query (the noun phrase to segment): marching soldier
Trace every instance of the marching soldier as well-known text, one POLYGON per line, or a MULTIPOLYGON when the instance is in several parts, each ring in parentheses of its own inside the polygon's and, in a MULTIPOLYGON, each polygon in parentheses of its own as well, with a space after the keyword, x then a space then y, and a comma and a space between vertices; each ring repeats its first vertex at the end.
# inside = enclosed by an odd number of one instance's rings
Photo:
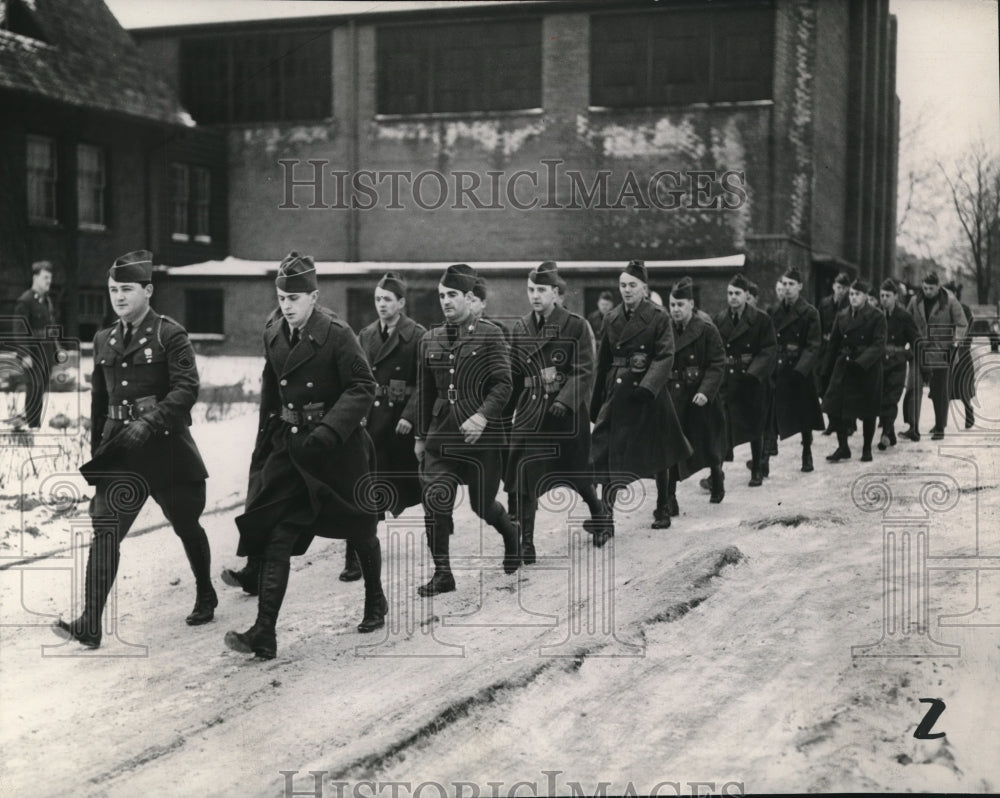
MULTIPOLYGON (((765 401, 767 409, 767 416, 764 437, 764 448, 761 463, 762 474, 764 478, 769 478, 769 457, 778 455, 778 428, 776 414, 775 396, 776 386, 776 370, 767 382, 766 389, 767 393, 765 401)), ((768 307, 764 312, 773 319, 774 310, 784 301, 785 294, 784 285, 780 277, 775 284, 775 294, 777 303, 776 307, 768 307)), ((751 282, 750 295, 749 301, 752 307, 760 309, 758 305, 756 284, 751 282)), ((747 469, 752 469, 752 459, 747 462, 747 469)))
POLYGON ((25 321, 30 335, 42 342, 35 351, 36 357, 26 355, 22 361, 27 374, 25 397, 25 418, 29 428, 39 428, 49 386, 50 373, 55 349, 53 345, 45 343, 47 327, 55 323, 55 315, 49 292, 52 279, 52 264, 47 261, 37 261, 32 266, 32 287, 21 295, 15 304, 14 315, 25 321))
POLYGON ((886 320, 886 345, 883 360, 883 385, 880 412, 881 436, 877 447, 883 451, 897 442, 894 428, 899 402, 905 388, 908 363, 912 363, 919 332, 911 316, 899 305, 897 288, 893 280, 885 279, 880 290, 880 301, 886 320))
POLYGON ((183 545, 196 581, 195 607, 185 620, 189 626, 211 622, 218 599, 211 583, 209 541, 199 521, 205 504, 206 469, 189 429, 191 410, 198 396, 199 382, 193 349, 184 327, 151 309, 152 254, 144 249, 120 256, 109 270, 108 287, 112 307, 119 320, 113 326, 99 331, 94 338, 94 369, 91 394, 92 458, 80 471, 95 490, 89 511, 95 528, 87 563, 83 614, 70 623, 58 619, 53 629, 61 636, 95 649, 101 644, 103 611, 118 570, 121 544, 149 495, 158 503, 183 545), (131 496, 124 507, 119 496, 131 496))
MULTIPOLYGON (((367 430, 375 445, 379 481, 388 489, 392 505, 382 509, 397 517, 406 508, 420 504, 421 494, 417 463, 414 453, 413 431, 417 415, 416 384, 420 342, 427 330, 406 315, 406 284, 398 274, 390 272, 382 277, 374 291, 374 298, 378 319, 360 331, 359 341, 373 372, 377 384, 375 398, 367 419, 367 430)), ((354 581, 362 577, 360 565, 352 546, 348 543, 344 570, 340 575, 341 581, 354 581)))
POLYGON ((945 286, 953 293, 961 307, 966 319, 966 333, 956 349, 951 372, 949 391, 949 399, 962 401, 964 409, 964 427, 971 430, 975 423, 974 409, 971 400, 976 396, 975 377, 975 363, 971 352, 972 336, 971 332, 973 317, 970 307, 960 299, 962 286, 951 282, 945 286))
POLYGON ((364 616, 357 630, 364 633, 383 627, 388 605, 381 586, 381 557, 375 508, 359 505, 358 483, 369 478, 374 464, 374 448, 363 424, 375 394, 375 381, 356 336, 333 312, 317 306, 318 284, 313 258, 292 252, 281 262, 275 282, 278 306, 266 320, 263 335, 265 362, 262 378, 260 426, 252 458, 245 512, 235 520, 240 534, 239 555, 255 555, 260 561, 257 620, 245 633, 227 632, 225 642, 229 648, 269 660, 276 656, 276 622, 288 583, 291 556, 305 554, 315 535, 348 539, 359 557, 365 584, 364 616))
POLYGON ((773 325, 769 316, 748 304, 749 281, 740 273, 731 278, 727 291, 728 309, 716 314, 715 324, 723 340, 726 354, 726 372, 723 390, 725 415, 730 450, 743 443, 751 442, 751 472, 750 487, 762 486, 763 441, 767 382, 774 368, 776 343, 773 325))
POLYGON ((606 290, 601 292, 597 302, 597 309, 587 316, 587 320, 592 329, 596 341, 600 340, 601 329, 606 315, 615 306, 614 296, 611 291, 606 290))
MULTIPOLYGON (((848 307, 848 290, 852 280, 846 272, 840 272, 833 281, 832 294, 825 297, 819 302, 818 311, 820 316, 821 340, 817 361, 818 367, 815 372, 817 387, 817 395, 821 397, 825 395, 829 375, 824 373, 827 351, 833 327, 837 314, 848 307)), ((823 435, 834 434, 834 420, 830 418, 823 435)))
POLYGON ((418 588, 419 595, 430 596, 456 590, 449 557, 450 537, 454 530, 453 511, 458 484, 467 484, 473 511, 501 534, 504 544, 504 572, 511 575, 520 567, 519 536, 506 511, 496 499, 502 471, 501 452, 508 443, 500 420, 512 389, 509 350, 497 325, 472 317, 470 306, 477 275, 467 263, 449 266, 439 282, 439 296, 445 323, 432 328, 423 338, 418 369, 418 424, 414 450, 420 464, 425 512, 434 519, 427 539, 436 569, 429 583, 418 588))
POLYGON ((801 297, 803 281, 801 271, 796 267, 790 267, 782 277, 782 297, 771 316, 775 331, 777 347, 777 367, 775 375, 775 419, 778 434, 782 440, 801 432, 802 452, 801 470, 808 473, 814 470, 811 448, 814 430, 822 430, 824 426, 819 400, 816 393, 815 371, 821 342, 820 319, 818 311, 801 297))
POLYGON ((849 308, 840 312, 834 323, 828 349, 825 370, 829 377, 827 391, 823 401, 823 410, 836 421, 838 448, 825 458, 832 463, 851 458, 851 452, 848 446, 848 433, 854 419, 861 418, 863 427, 863 449, 861 462, 872 461, 871 445, 874 435, 876 418, 880 410, 882 390, 882 361, 885 353, 886 331, 886 319, 884 314, 872 308, 868 302, 869 285, 864 280, 855 280, 849 288, 849 308))
POLYGON ((669 387, 673 404, 681 421, 683 432, 693 449, 691 457, 670 467, 667 476, 665 511, 668 517, 680 514, 675 492, 677 483, 706 467, 710 469, 709 484, 711 504, 722 502, 725 493, 722 464, 727 448, 724 413, 718 396, 725 372, 725 352, 720 334, 713 324, 695 311, 693 282, 685 276, 675 283, 670 293, 669 310, 673 324, 675 354, 669 387))
POLYGON ((599 350, 591 417, 595 424, 592 435, 592 454, 596 476, 603 486, 606 521, 583 525, 594 533, 594 546, 601 546, 614 535, 613 508, 616 493, 624 486, 625 473, 633 479, 650 478, 689 457, 693 450, 683 433, 667 387, 675 358, 672 325, 667 311, 646 298, 648 279, 645 263, 633 259, 623 270, 618 279, 622 302, 605 316, 599 350))
POLYGON ((519 383, 514 386, 516 408, 510 454, 506 470, 505 481, 520 530, 523 564, 535 564, 536 556, 533 535, 539 495, 558 483, 571 485, 586 502, 594 522, 602 520, 604 512, 593 485, 589 468, 591 441, 589 404, 593 389, 594 349, 592 333, 586 320, 556 304, 556 289, 565 284, 554 262, 546 261, 528 274, 527 289, 531 311, 514 324, 512 335, 513 360, 518 364, 519 383), (556 447, 557 454, 542 457, 537 450, 538 446, 556 447))
POLYGON ((911 382, 912 392, 911 427, 901 435, 915 441, 920 439, 919 426, 923 386, 929 383, 931 400, 934 406, 935 424, 931 431, 933 440, 943 439, 946 426, 949 401, 949 375, 953 351, 965 337, 968 325, 960 303, 950 292, 940 286, 937 274, 931 271, 922 281, 922 294, 916 294, 911 300, 907 310, 913 318, 920 334, 911 382))

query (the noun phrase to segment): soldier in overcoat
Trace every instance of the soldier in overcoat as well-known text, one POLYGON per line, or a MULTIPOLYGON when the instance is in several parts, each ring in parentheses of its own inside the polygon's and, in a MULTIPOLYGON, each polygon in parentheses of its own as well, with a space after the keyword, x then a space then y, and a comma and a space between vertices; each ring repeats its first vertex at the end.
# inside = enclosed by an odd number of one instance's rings
POLYGON ((714 324, 695 311, 693 282, 684 276, 674 284, 670 293, 669 310, 673 325, 675 353, 669 384, 672 402, 679 416, 684 434, 694 450, 690 457, 670 467, 666 475, 665 502, 654 515, 654 528, 665 528, 662 518, 680 514, 675 492, 677 484, 706 467, 710 469, 709 484, 711 503, 720 503, 724 496, 722 463, 728 448, 724 414, 720 393, 725 371, 725 352, 721 337, 714 324))
POLYGON ((527 275, 527 292, 531 310, 514 323, 512 334, 512 359, 518 380, 514 387, 516 405, 510 451, 505 477, 505 482, 520 530, 523 563, 531 565, 536 559, 533 535, 539 495, 559 484, 569 485, 582 497, 591 513, 591 521, 602 520, 604 509, 595 491, 589 466, 591 445, 590 410, 594 372, 594 347, 592 330, 584 318, 556 304, 556 288, 565 285, 555 262, 545 261, 527 275), (545 449, 555 449, 554 454, 545 455, 545 449))
POLYGON ((801 296, 803 281, 801 271, 796 267, 790 267, 782 276, 783 296, 770 315, 774 326, 777 346, 777 364, 775 372, 775 418, 778 435, 783 439, 801 433, 802 453, 801 471, 810 473, 814 468, 811 448, 814 430, 822 430, 824 426, 819 399, 816 393, 816 371, 821 341, 820 317, 818 311, 801 296))
POLYGON ((87 562, 83 614, 73 622, 56 621, 56 633, 95 649, 101 644, 103 611, 120 563, 120 545, 149 496, 160 506, 183 545, 196 580, 195 607, 185 620, 190 626, 211 622, 218 599, 211 583, 209 541, 199 521, 205 504, 207 471, 189 430, 191 409, 198 398, 199 380, 193 349, 185 329, 171 318, 158 314, 148 305, 152 294, 152 253, 140 249, 117 258, 109 271, 108 286, 112 308, 120 320, 95 334, 91 403, 91 460, 79 470, 96 491, 88 509, 95 529, 87 562))
MULTIPOLYGON (((779 432, 776 413, 776 388, 777 368, 772 373, 767 385, 767 394, 765 402, 767 409, 767 417, 764 438, 764 452, 762 460, 762 473, 766 479, 769 475, 769 457, 778 455, 778 446, 779 432)), ((779 278, 775 284, 776 305, 768 307, 763 311, 773 320, 773 314, 776 308, 784 301, 785 293, 783 279, 779 278)), ((754 301, 756 286, 751 282, 750 295, 750 304, 754 307, 760 309, 758 303, 754 301)), ((748 461, 747 467, 752 469, 752 461, 748 461)))
POLYGON ((920 293, 914 295, 907 309, 917 326, 920 335, 908 393, 912 398, 911 427, 901 435, 912 440, 920 440, 919 425, 924 384, 929 385, 929 395, 934 406, 935 424, 931 431, 933 440, 944 438, 950 399, 949 387, 951 366, 957 349, 966 335, 968 324, 960 303, 951 292, 941 286, 937 273, 931 272, 923 279, 920 293))
POLYGON ((364 500, 374 466, 374 446, 363 424, 374 398, 376 383, 357 338, 349 326, 332 312, 318 306, 318 283, 313 258, 293 251, 281 262, 275 284, 279 307, 268 316, 263 333, 265 364, 262 377, 260 426, 252 458, 245 511, 236 520, 240 536, 238 554, 260 558, 257 621, 245 633, 229 632, 224 640, 229 647, 267 660, 277 655, 275 624, 288 584, 291 557, 305 554, 315 536, 348 539, 358 553, 365 581, 365 612, 357 631, 370 632, 384 625, 387 603, 381 586, 381 558, 375 505, 364 500))
MULTIPOLYGON (((823 373, 826 361, 826 357, 833 326, 837 314, 848 307, 848 291, 852 280, 846 272, 839 272, 835 278, 832 287, 832 293, 821 299, 817 309, 820 316, 821 342, 817 358, 818 366, 815 371, 815 377, 817 385, 817 395, 821 397, 825 396, 829 375, 823 373)), ((834 434, 834 419, 829 419, 824 435, 834 434)))
POLYGON ((823 401, 823 411, 838 420, 836 428, 839 447, 825 459, 832 463, 851 458, 848 442, 849 429, 854 419, 861 418, 863 427, 863 443, 862 462, 872 461, 871 447, 877 417, 881 406, 882 386, 882 363, 885 351, 886 333, 886 319, 882 312, 871 307, 868 301, 869 284, 862 280, 855 280, 849 290, 849 308, 839 313, 833 326, 825 366, 826 372, 830 375, 826 394, 823 401))
MULTIPOLYGON (((374 301, 378 318, 359 332, 359 340, 377 382, 375 398, 367 418, 367 430, 375 446, 377 465, 378 495, 385 499, 379 509, 380 517, 388 512, 397 517, 406 508, 420 504, 421 494, 413 437, 417 411, 416 384, 420 342, 426 332, 425 328, 408 317, 405 312, 407 286, 401 276, 390 271, 380 279, 374 291, 374 301)), ((341 581, 354 581, 362 577, 360 565, 352 546, 348 541, 344 569, 340 575, 341 581)))
POLYGON ((958 300, 966 319, 966 332, 956 348, 953 359, 949 389, 950 400, 958 400, 962 402, 964 410, 964 425, 967 430, 975 425, 975 412, 971 401, 976 395, 976 387, 975 362, 971 352, 973 315, 970 306, 961 301, 961 286, 953 282, 946 285, 958 300))
POLYGON ((470 302, 478 274, 467 264, 449 265, 438 284, 439 297, 445 322, 430 329, 422 340, 418 373, 418 423, 414 450, 420 464, 425 513, 434 518, 427 539, 436 570, 429 582, 417 589, 422 597, 456 590, 450 563, 450 535, 454 532, 453 511, 458 485, 467 484, 473 512, 496 529, 504 541, 504 572, 511 575, 520 567, 519 532, 496 497, 502 474, 501 452, 508 447, 502 416, 512 390, 509 349, 498 326, 471 315, 470 302))
POLYGON ((907 381, 907 367, 912 368, 916 343, 919 333, 911 316, 899 304, 897 287, 893 279, 886 279, 880 287, 880 303, 886 318, 886 345, 883 360, 883 388, 879 415, 882 432, 877 448, 883 451, 897 442, 894 426, 898 411, 898 406, 907 381))
POLYGON ((54 307, 50 296, 53 268, 49 261, 37 261, 32 266, 32 287, 19 296, 14 306, 14 316, 22 320, 27 326, 29 335, 39 341, 32 349, 34 356, 28 355, 22 360, 27 378, 25 388, 25 419, 29 428, 39 428, 49 386, 49 380, 55 354, 55 346, 46 339, 46 327, 55 324, 54 307))
POLYGON ((693 450, 684 435, 670 396, 668 385, 674 361, 673 331, 668 312, 646 298, 648 275, 644 262, 635 260, 629 262, 618 278, 622 302, 605 316, 599 348, 591 417, 595 424, 592 435, 592 455, 596 478, 604 487, 603 495, 608 521, 593 527, 595 545, 602 546, 614 533, 611 517, 616 492, 635 479, 650 478, 689 457, 693 450))
POLYGON ((741 273, 731 279, 727 291, 728 308, 715 316, 715 324, 722 338, 726 355, 726 371, 723 386, 724 405, 730 450, 748 441, 751 446, 751 487, 762 486, 763 438, 766 415, 766 387, 775 366, 776 343, 773 324, 766 314, 749 305, 747 301, 749 282, 741 273))

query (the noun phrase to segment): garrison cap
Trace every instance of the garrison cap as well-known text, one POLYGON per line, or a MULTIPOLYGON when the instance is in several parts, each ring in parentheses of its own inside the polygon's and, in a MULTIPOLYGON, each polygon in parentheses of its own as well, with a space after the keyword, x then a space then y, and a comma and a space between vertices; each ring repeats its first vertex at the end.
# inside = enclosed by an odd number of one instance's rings
POLYGON ((868 282, 860 278, 853 281, 850 286, 851 289, 864 294, 868 294, 870 291, 870 286, 868 282))
POLYGON ((301 255, 295 251, 291 251, 280 264, 275 282, 276 288, 287 293, 310 293, 319 289, 315 265, 311 256, 301 255))
POLYGON ((473 295, 480 299, 481 301, 485 302, 488 296, 486 281, 482 276, 477 276, 474 283, 472 290, 473 295))
POLYGON ((622 272, 634 277, 644 283, 648 283, 648 273, 644 261, 640 260, 630 260, 622 272))
POLYGON ((882 291, 886 291, 894 293, 898 293, 898 286, 896 282, 891 278, 886 278, 881 285, 880 288, 882 291))
POLYGON ((407 288, 406 284, 402 277, 396 272, 387 272, 378 282, 377 287, 391 292, 399 299, 405 297, 407 288))
POLYGON ((122 255, 116 259, 109 270, 109 278, 119 283, 149 283, 152 279, 152 252, 145 250, 138 250, 122 255))
POLYGON ((845 272, 841 272, 835 277, 834 283, 847 287, 851 286, 851 279, 849 275, 845 272))
POLYGON ((446 269, 440 281, 440 285, 465 293, 473 290, 477 279, 477 275, 474 269, 466 263, 451 265, 446 269))
POLYGON ((552 261, 545 261, 529 273, 528 279, 537 285, 546 285, 564 289, 566 285, 564 280, 558 272, 558 268, 556 263, 552 261))
POLYGON ((692 278, 685 276, 679 279, 674 285, 671 290, 671 296, 676 299, 694 299, 694 288, 692 278))
POLYGON ((729 285, 740 289, 749 293, 751 286, 751 282, 742 274, 738 273, 733 276, 729 282, 729 285))
POLYGON ((783 277, 800 283, 804 283, 802 274, 799 268, 795 266, 792 266, 784 271, 783 277))

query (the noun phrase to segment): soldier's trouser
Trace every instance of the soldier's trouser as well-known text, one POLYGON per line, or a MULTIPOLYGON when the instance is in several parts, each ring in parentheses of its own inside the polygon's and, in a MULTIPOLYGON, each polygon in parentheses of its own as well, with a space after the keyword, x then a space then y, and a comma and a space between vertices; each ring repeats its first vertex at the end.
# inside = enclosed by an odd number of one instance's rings
MULTIPOLYGON (((934 427, 942 431, 946 429, 949 400, 949 368, 944 368, 929 370, 930 377, 926 382, 930 389, 929 393, 934 408, 935 422, 934 427)), ((914 430, 919 432, 920 415, 925 381, 920 369, 911 366, 906 395, 904 399, 904 421, 908 421, 914 430)))
MULTIPOLYGON (((46 402, 46 397, 49 387, 50 369, 46 361, 34 360, 31 368, 27 370, 25 390, 25 417, 30 428, 39 428, 41 424, 41 418, 46 402)), ((43 358, 45 354, 39 354, 38 358, 43 358)))
POLYGON ((949 368, 943 368, 930 371, 929 394, 933 405, 935 418, 935 428, 943 432, 947 428, 948 410, 950 402, 949 389, 949 368))
POLYGON ((199 593, 211 589, 209 542, 199 520, 205 504, 205 481, 186 482, 160 481, 149 483, 148 487, 133 480, 123 480, 112 477, 98 481, 89 511, 94 530, 86 571, 84 616, 90 631, 100 635, 102 614, 119 566, 121 544, 149 496, 155 500, 183 544, 194 574, 199 593))

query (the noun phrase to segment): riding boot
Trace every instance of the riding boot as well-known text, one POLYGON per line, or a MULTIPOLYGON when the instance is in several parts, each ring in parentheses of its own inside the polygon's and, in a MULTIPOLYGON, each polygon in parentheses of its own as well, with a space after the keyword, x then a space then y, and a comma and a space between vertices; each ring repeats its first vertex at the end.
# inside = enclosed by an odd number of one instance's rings
POLYGON ((199 527, 197 534, 184 539, 183 545, 194 575, 196 584, 196 600, 193 610, 185 619, 188 625, 200 625, 210 622, 214 617, 214 610, 218 605, 218 598, 211 582, 211 556, 209 542, 204 530, 199 527))
POLYGON ((504 573, 510 575, 517 571, 521 564, 520 537, 518 526, 510 517, 499 502, 495 501, 483 516, 487 523, 494 527, 501 536, 504 544, 504 552, 503 565, 504 573))
POLYGON ((100 646, 102 638, 102 618, 107 599, 116 576, 119 562, 119 550, 114 527, 101 532, 95 530, 87 562, 85 579, 84 608, 80 617, 68 623, 59 618, 53 625, 53 630, 60 638, 75 640, 87 647, 96 649, 100 646))
POLYGON ((813 471, 814 467, 811 449, 813 438, 812 430, 807 428, 802 433, 802 460, 801 471, 808 473, 813 471))
POLYGON ((451 571, 449 554, 450 536, 453 530, 453 519, 447 515, 434 515, 431 527, 427 532, 429 545, 435 568, 434 574, 428 583, 417 588, 418 594, 425 597, 456 590, 454 578, 451 571))
POLYGON ((254 653, 259 659, 273 659, 276 655, 276 622, 287 587, 291 563, 287 560, 278 560, 266 559, 261 563, 258 587, 258 614, 255 623, 246 632, 240 633, 234 631, 226 632, 225 643, 229 648, 244 653, 254 653))
POLYGON ((838 448, 831 454, 826 457, 827 461, 832 462, 836 462, 851 458, 851 452, 848 446, 848 437, 847 424, 837 428, 838 448))
POLYGON ((384 626, 388 605, 381 582, 381 553, 380 542, 376 534, 354 540, 353 548, 357 555, 364 579, 365 597, 363 618, 357 628, 360 633, 369 633, 384 626))
POLYGON ((763 455, 763 441, 759 439, 751 440, 751 477, 748 483, 749 487, 758 487, 763 485, 763 474, 761 468, 761 462, 763 455))
POLYGON ((247 562, 243 569, 239 570, 226 569, 222 570, 221 579, 225 584, 236 587, 241 587, 244 592, 250 595, 257 595, 261 562, 261 558, 255 555, 247 557, 247 562))
POLYGON ((709 479, 711 492, 710 499, 710 503, 721 503, 725 495, 724 480, 724 473, 721 465, 711 466, 709 479))
POLYGON ((655 473, 655 479, 657 495, 655 511, 651 528, 656 529, 669 528, 671 524, 669 507, 670 474, 668 469, 655 473))
POLYGON ((345 562, 344 567, 338 578, 341 581, 347 582, 356 581, 362 578, 363 572, 358 553, 354 547, 351 541, 347 541, 345 553, 345 562))
POLYGON ((862 419, 863 433, 863 449, 861 458, 861 462, 871 462, 873 458, 872 453, 872 443, 874 436, 876 422, 875 417, 871 417, 862 419))
POLYGON ((521 495, 517 501, 516 510, 516 517, 520 532, 521 559, 524 565, 529 565, 535 564, 537 558, 533 538, 537 508, 537 501, 532 500, 526 495, 521 495))

